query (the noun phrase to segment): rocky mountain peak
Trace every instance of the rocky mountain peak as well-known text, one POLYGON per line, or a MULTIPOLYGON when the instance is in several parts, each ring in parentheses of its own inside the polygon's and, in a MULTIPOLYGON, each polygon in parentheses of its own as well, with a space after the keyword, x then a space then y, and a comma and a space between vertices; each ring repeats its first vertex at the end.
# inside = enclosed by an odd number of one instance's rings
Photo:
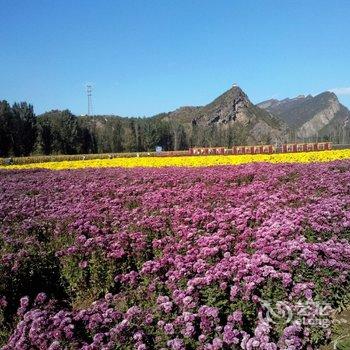
POLYGON ((199 128, 203 134, 212 130, 217 130, 222 134, 231 132, 235 133, 236 142, 253 144, 279 141, 283 139, 286 127, 284 122, 270 113, 254 105, 242 89, 235 84, 231 88, 218 97, 210 103, 201 107, 188 107, 178 109, 168 114, 166 118, 172 120, 184 123, 186 128, 190 130, 194 127, 199 128))
POLYGON ((196 121, 198 123, 210 125, 215 124, 227 124, 235 121, 244 110, 253 106, 247 96, 239 86, 234 85, 227 91, 221 95, 212 102, 202 108, 202 112, 199 116, 196 121))
POLYGON ((280 100, 268 100, 258 104, 258 106, 275 115, 282 119, 295 131, 297 136, 302 139, 309 139, 324 134, 329 134, 329 126, 341 124, 349 114, 349 112, 345 107, 341 105, 335 93, 329 91, 325 91, 315 96, 309 95, 305 96, 303 95, 297 97, 280 100))
POLYGON ((225 104, 230 104, 235 106, 238 105, 243 106, 247 106, 251 105, 251 103, 248 97, 240 87, 236 85, 233 85, 229 90, 224 93, 212 102, 212 104, 216 103, 225 104))
POLYGON ((326 101, 333 101, 339 103, 339 101, 337 95, 333 92, 329 91, 325 91, 315 96, 314 98, 317 99, 321 100, 322 99, 326 101))

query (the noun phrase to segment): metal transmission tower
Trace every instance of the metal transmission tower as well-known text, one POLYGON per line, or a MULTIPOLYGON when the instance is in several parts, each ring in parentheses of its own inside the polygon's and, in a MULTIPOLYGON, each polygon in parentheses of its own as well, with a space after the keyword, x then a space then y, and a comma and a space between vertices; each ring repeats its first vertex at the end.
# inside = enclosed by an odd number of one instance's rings
POLYGON ((87 85, 86 87, 88 102, 88 116, 89 116, 93 115, 92 100, 92 87, 91 85, 87 85))

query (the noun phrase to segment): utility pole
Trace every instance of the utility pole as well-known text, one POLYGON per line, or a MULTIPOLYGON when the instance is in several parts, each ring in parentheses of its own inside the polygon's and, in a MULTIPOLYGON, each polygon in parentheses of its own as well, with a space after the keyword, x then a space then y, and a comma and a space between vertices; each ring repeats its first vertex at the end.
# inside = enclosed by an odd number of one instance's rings
POLYGON ((88 111, 87 115, 90 116, 94 115, 93 114, 92 101, 92 87, 91 85, 87 85, 86 88, 87 95, 88 101, 88 111))

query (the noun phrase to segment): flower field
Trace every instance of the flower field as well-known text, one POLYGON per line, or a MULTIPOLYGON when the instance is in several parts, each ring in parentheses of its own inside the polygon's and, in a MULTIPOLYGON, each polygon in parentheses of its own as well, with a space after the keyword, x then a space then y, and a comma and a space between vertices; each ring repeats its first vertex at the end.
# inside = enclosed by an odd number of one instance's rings
POLYGON ((282 317, 267 323, 266 300, 276 309, 279 301, 287 301, 291 309, 300 303, 328 303, 333 309, 344 308, 350 301, 350 159, 332 160, 350 157, 349 150, 260 156, 149 158, 150 164, 160 168, 130 167, 146 165, 144 158, 100 160, 38 164, 32 166, 56 169, 89 167, 85 169, 51 171, 46 169, 0 170, 0 346, 3 350, 46 349, 138 349, 199 349, 205 350, 238 349, 288 350, 317 349, 331 338, 333 328, 301 323, 293 316, 287 323, 282 317), (253 158, 259 162, 234 166, 227 165, 247 162, 253 158), (222 164, 227 166, 194 167, 222 164), (260 163, 264 160, 281 164, 260 163), (126 168, 120 168, 122 160, 126 168))
POLYGON ((195 167, 204 166, 229 165, 235 165, 256 162, 283 163, 296 163, 325 162, 350 158, 350 149, 342 150, 320 151, 310 152, 270 154, 238 155, 183 156, 171 157, 139 157, 127 158, 99 159, 63 161, 38 163, 33 163, 4 166, 0 166, 0 168, 11 169, 28 169, 41 168, 55 170, 89 168, 122 167, 130 168, 135 167, 152 167, 183 166, 195 167))

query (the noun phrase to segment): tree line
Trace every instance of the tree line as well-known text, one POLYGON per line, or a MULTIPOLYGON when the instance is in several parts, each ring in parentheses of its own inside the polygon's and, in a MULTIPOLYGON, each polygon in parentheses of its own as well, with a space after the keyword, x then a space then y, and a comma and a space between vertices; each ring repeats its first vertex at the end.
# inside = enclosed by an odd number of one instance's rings
POLYGON ((24 102, 11 105, 6 101, 0 101, 0 157, 17 156, 63 154, 118 153, 123 152, 141 152, 154 151, 157 146, 161 146, 165 151, 172 150, 184 150, 194 146, 207 146, 211 147, 220 146, 230 147, 235 144, 244 144, 248 135, 234 126, 224 130, 214 125, 209 127, 195 125, 181 124, 172 118, 168 118, 169 114, 165 113, 149 118, 125 118, 114 116, 75 116, 68 110, 55 110, 36 116, 32 105, 24 102))
POLYGON ((0 101, 0 156, 5 156, 12 155, 17 156, 28 155, 32 153, 36 143, 38 131, 37 119, 36 118, 33 110, 33 106, 24 102, 20 103, 16 103, 11 106, 7 101, 0 101))
POLYGON ((184 126, 174 121, 164 121, 161 117, 147 118, 124 118, 112 116, 90 116, 77 117, 68 110, 55 110, 36 116, 32 105, 25 102, 11 105, 6 101, 0 101, 0 157, 16 156, 27 156, 33 154, 77 154, 155 151, 156 146, 161 146, 165 150, 180 150, 189 148, 189 141, 184 126))

